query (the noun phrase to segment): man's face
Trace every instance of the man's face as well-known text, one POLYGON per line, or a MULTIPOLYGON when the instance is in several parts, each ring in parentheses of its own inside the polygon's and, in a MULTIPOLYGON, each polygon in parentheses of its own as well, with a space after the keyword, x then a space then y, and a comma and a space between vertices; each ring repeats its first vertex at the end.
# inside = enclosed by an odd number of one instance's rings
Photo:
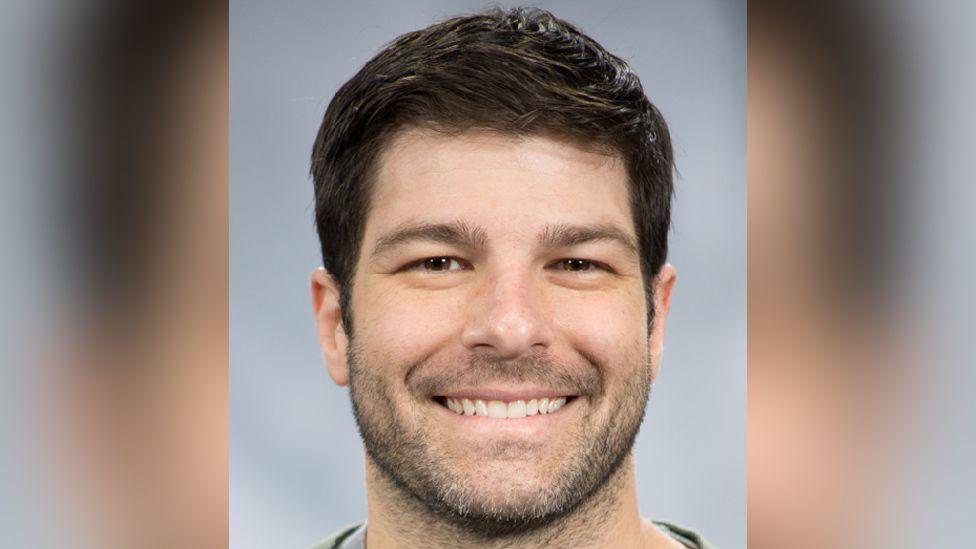
MULTIPOLYGON (((395 484, 443 516, 489 534, 545 523, 575 508, 605 482, 628 455, 642 417, 655 367, 664 314, 655 319, 655 336, 649 339, 645 293, 630 206, 626 171, 619 160, 546 138, 513 138, 481 131, 452 136, 411 129, 394 138, 380 164, 351 296, 353 327, 346 356, 329 356, 331 372, 340 382, 348 374, 354 407, 369 459, 395 484)), ((665 271, 667 295, 673 276, 669 266, 665 271)))

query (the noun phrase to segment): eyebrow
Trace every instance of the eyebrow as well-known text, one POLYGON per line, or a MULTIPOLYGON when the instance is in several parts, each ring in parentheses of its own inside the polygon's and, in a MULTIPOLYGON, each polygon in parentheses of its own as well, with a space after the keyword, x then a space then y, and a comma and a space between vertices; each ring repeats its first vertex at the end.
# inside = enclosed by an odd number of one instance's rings
POLYGON ((582 225, 558 224, 547 226, 540 235, 539 240, 540 245, 547 248, 558 248, 569 247, 592 241, 610 241, 619 244, 629 252, 635 254, 639 251, 636 239, 614 225, 610 224, 582 225))
POLYGON ((486 248, 488 240, 486 231, 482 228, 476 228, 460 220, 449 223, 404 223, 378 239, 372 255, 380 255, 408 242, 423 241, 447 244, 474 250, 486 248))
MULTIPOLYGON (((463 221, 459 220, 449 223, 441 223, 409 222, 401 225, 387 233, 378 239, 373 252, 373 256, 381 255, 409 242, 422 241, 447 244, 472 250, 480 250, 486 248, 488 243, 487 232, 483 227, 473 227, 463 221)), ((547 225, 538 237, 539 245, 546 248, 566 248, 594 241, 607 241, 614 242, 633 254, 638 254, 639 250, 636 239, 614 225, 610 224, 580 225, 564 224, 547 225)))

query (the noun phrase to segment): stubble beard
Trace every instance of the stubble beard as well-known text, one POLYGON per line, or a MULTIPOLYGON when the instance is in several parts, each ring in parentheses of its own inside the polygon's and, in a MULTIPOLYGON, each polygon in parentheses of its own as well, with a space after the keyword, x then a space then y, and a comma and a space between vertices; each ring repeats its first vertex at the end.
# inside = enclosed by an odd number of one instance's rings
MULTIPOLYGON (((387 380, 375 373, 383 371, 383 365, 367 364, 354 341, 350 341, 348 360, 350 371, 350 390, 354 414, 368 457, 401 500, 416 504, 434 521, 445 521, 462 531, 479 538, 494 539, 527 534, 551 525, 581 509, 585 503, 607 499, 594 497, 615 477, 631 451, 642 421, 651 386, 651 364, 647 353, 642 354, 635 382, 623 384, 621 393, 610 403, 612 412, 604 424, 579 430, 570 453, 537 488, 526 494, 515 475, 501 496, 485 494, 473 486, 450 458, 433 447, 431 433, 419 424, 410 429, 394 405, 387 380)), ((549 370, 569 371, 558 367, 546 369, 547 360, 535 358, 523 364, 495 363, 492 380, 498 380, 497 369, 513 374, 517 381, 532 380, 544 383, 549 370)), ((602 366, 589 359, 591 371, 576 378, 568 374, 553 380, 562 383, 572 382, 592 398, 609 398, 602 383, 602 366)), ((496 454, 517 454, 521 448, 509 446, 504 448, 495 447, 487 449, 496 454)), ((484 361, 473 361, 472 367, 484 372, 484 361)), ((441 381, 436 377, 428 380, 428 385, 436 385, 441 381)), ((418 363, 411 370, 422 369, 418 363)))

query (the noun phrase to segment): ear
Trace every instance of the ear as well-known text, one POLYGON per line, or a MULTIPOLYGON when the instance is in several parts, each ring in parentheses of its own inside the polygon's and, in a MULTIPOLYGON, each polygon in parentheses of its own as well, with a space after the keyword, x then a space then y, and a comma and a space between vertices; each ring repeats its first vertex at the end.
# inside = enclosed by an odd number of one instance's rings
POLYGON ((660 358, 663 351, 664 338, 666 321, 670 307, 672 291, 676 278, 676 271, 672 265, 665 264, 654 279, 653 284, 654 295, 653 299, 654 307, 654 315, 648 342, 652 362, 653 374, 656 377, 660 362, 660 358))
POLYGON ((349 375, 346 352, 348 344, 348 339, 342 323, 339 288, 333 276, 321 267, 313 271, 311 278, 311 288, 313 311, 316 321, 318 338, 329 374, 337 385, 344 386, 349 383, 349 375))

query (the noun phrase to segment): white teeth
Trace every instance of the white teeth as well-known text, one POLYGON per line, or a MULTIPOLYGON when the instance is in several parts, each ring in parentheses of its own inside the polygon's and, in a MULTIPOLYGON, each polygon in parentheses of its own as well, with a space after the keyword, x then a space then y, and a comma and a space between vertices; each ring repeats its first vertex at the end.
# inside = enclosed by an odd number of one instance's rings
POLYGON ((551 413, 557 410, 565 404, 567 399, 565 397, 561 397, 549 403, 549 408, 548 413, 551 413))
POLYGON ((492 400, 487 403, 488 416, 492 418, 507 418, 507 407, 504 402, 492 400))
POLYGON ((539 399, 538 406, 538 410, 539 414, 544 414, 548 413, 548 406, 549 398, 543 398, 539 399))
POLYGON ((520 400, 509 402, 494 400, 489 401, 479 400, 445 398, 444 402, 449 409, 459 415, 470 416, 474 415, 499 419, 510 418, 522 418, 529 416, 550 414, 562 407, 567 401, 567 396, 566 397, 552 398, 531 399, 527 401, 520 400))
POLYGON ((520 401, 515 401, 508 404, 507 417, 512 418, 522 418, 526 416, 526 407, 524 401, 518 400, 520 401))

